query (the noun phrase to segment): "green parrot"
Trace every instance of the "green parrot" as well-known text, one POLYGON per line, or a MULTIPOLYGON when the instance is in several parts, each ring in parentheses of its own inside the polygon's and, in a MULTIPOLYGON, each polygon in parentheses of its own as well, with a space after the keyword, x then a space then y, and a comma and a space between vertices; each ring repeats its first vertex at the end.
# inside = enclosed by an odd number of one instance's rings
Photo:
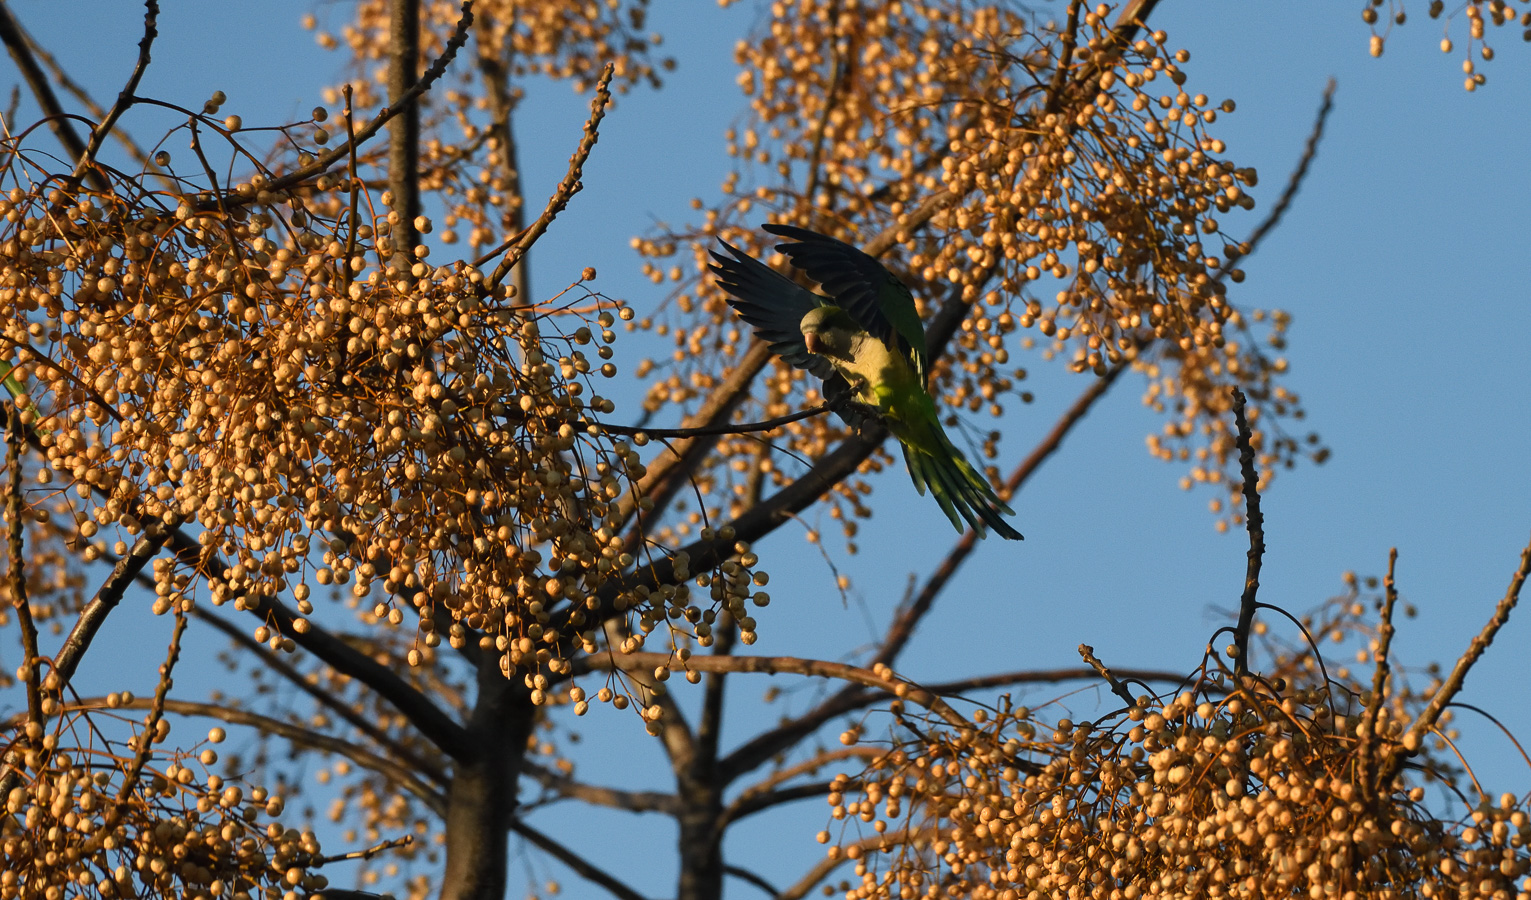
POLYGON ((725 241, 728 257, 713 251, 713 270, 731 305, 781 359, 824 380, 824 395, 853 427, 876 418, 899 440, 910 476, 920 495, 928 489, 959 533, 969 524, 982 536, 990 528, 1006 539, 1020 540, 1023 536, 1001 516, 1014 513, 947 437, 927 387, 926 337, 910 291, 890 272, 868 254, 831 237, 790 225, 763 225, 765 231, 791 240, 776 247, 793 265, 822 286, 828 297, 804 288, 725 241))

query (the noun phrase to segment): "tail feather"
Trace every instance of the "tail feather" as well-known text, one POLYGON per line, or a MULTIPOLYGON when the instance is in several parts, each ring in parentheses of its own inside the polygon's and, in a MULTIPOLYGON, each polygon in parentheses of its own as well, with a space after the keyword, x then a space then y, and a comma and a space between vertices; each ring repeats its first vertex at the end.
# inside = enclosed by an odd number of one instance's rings
POLYGON ((987 481, 949 442, 943 442, 945 454, 930 454, 904 446, 904 453, 911 477, 917 489, 923 494, 926 486, 957 530, 964 531, 964 522, 983 535, 988 528, 1008 540, 1022 540, 1022 535, 1004 519, 1003 515, 1013 515, 1013 510, 999 498, 987 481))

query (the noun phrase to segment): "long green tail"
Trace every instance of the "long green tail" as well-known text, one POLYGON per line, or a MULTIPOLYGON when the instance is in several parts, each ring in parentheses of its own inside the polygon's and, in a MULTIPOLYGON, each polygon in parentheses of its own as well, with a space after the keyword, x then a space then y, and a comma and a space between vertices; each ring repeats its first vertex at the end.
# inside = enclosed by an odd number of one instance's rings
POLYGON ((987 527, 1008 540, 1020 540, 1024 537, 1004 519, 1003 515, 1013 515, 1013 510, 999 499, 987 481, 944 436, 940 434, 943 454, 926 453, 901 442, 907 467, 917 489, 923 496, 927 486, 945 514, 959 532, 965 530, 964 522, 983 536, 987 527))

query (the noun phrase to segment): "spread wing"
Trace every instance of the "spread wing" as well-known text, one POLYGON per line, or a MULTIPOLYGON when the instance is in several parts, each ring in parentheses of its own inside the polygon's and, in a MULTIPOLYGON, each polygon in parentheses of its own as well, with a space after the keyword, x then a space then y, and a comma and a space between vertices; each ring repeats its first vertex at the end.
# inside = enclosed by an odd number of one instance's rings
POLYGON ((728 302, 768 345, 772 351, 792 366, 805 370, 824 380, 836 375, 833 365, 824 357, 810 353, 804 343, 799 323, 806 314, 822 305, 820 297, 726 242, 720 242, 730 255, 725 256, 714 251, 709 253, 715 262, 710 266, 719 284, 728 294, 728 302))
POLYGON ((836 305, 843 309, 865 330, 889 346, 897 348, 910 359, 923 385, 927 377, 925 335, 911 293, 892 273, 863 251, 831 237, 794 226, 766 224, 762 226, 767 232, 791 239, 792 243, 778 244, 776 249, 788 256, 791 262, 824 288, 836 305))

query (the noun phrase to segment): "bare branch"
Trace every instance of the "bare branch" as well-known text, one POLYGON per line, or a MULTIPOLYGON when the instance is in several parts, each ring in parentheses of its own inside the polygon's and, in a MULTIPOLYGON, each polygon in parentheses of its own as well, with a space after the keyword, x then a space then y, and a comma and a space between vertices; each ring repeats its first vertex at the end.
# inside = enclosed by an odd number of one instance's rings
POLYGON ((389 31, 387 87, 390 104, 402 103, 400 114, 389 124, 389 149, 388 180, 393 209, 400 219, 389 231, 394 244, 394 258, 406 272, 414 260, 413 249, 420 239, 413 220, 420 214, 419 151, 420 139, 420 105, 417 98, 404 100, 416 83, 420 40, 420 0, 388 0, 389 31))
MULTIPOLYGON (((777 895, 777 900, 800 900, 837 868, 850 860, 852 855, 842 852, 832 857, 827 857, 816 864, 798 881, 777 895)), ((870 837, 850 844, 840 845, 842 851, 854 848, 859 851, 874 850, 880 851, 934 837, 937 833, 934 829, 904 829, 870 837)))
POLYGON ((389 850, 407 846, 413 843, 414 837, 406 834, 401 837, 387 840, 366 849, 337 855, 316 857, 308 864, 312 867, 320 867, 335 862, 359 860, 368 860, 381 853, 389 850))
MULTIPOLYGON (((302 727, 291 722, 226 705, 166 698, 162 705, 164 711, 186 716, 196 716, 215 719, 233 725, 247 727, 282 738, 293 744, 344 757, 361 767, 385 776, 419 798, 438 815, 445 810, 445 795, 421 779, 412 765, 373 752, 363 747, 337 737, 302 727)), ((152 699, 135 698, 125 703, 119 702, 119 709, 151 709, 152 699)), ((77 706, 84 708, 106 707, 106 698, 84 698, 77 706)))
POLYGON ((549 200, 543 212, 531 226, 502 247, 490 252, 481 262, 485 261, 503 250, 508 252, 487 280, 490 287, 499 285, 524 256, 529 249, 546 231, 554 219, 566 206, 569 201, 583 186, 581 180, 582 168, 598 139, 598 128, 611 99, 610 82, 614 73, 613 65, 608 63, 603 69, 596 86, 596 95, 591 104, 591 114, 584 127, 582 139, 571 158, 567 173, 549 200))
POLYGON ((645 900, 642 895, 589 862, 583 857, 539 831, 518 820, 513 820, 510 826, 511 830, 567 866, 580 876, 601 887, 622 900, 645 900))
POLYGON ((1136 706, 1136 702, 1123 682, 1119 681, 1107 666, 1095 656, 1094 647, 1081 643, 1078 648, 1081 658, 1099 674, 1109 685, 1112 691, 1130 707, 1136 706))
POLYGON ((119 560, 113 570, 81 613, 76 623, 52 662, 53 671, 58 675, 61 691, 71 678, 81 660, 110 613, 119 603, 127 588, 173 536, 178 523, 150 518, 144 530, 127 555, 119 560))
POLYGON ((1245 414, 1246 397, 1238 388, 1233 388, 1233 409, 1237 431, 1237 440, 1243 483, 1242 490, 1246 505, 1246 521, 1250 545, 1247 554, 1246 580, 1241 600, 1238 622, 1235 628, 1236 668, 1240 674, 1248 672, 1248 640, 1257 606, 1257 594, 1265 544, 1258 486, 1258 475, 1255 469, 1251 430, 1245 414))
POLYGON ((402 744, 352 707, 330 693, 321 689, 285 660, 249 634, 216 614, 199 605, 192 608, 191 615, 223 633, 258 658, 262 667, 282 677, 334 714, 400 759, 412 769, 439 785, 447 783, 447 775, 438 764, 423 757, 410 748, 402 744))
POLYGON ((1389 653, 1394 631, 1392 620, 1398 595, 1396 590, 1395 571, 1398 553, 1396 547, 1390 548, 1388 566, 1384 582, 1384 601, 1379 617, 1377 647, 1373 654, 1375 668, 1370 702, 1366 705, 1363 726, 1360 730, 1359 764, 1363 789, 1374 795, 1378 787, 1371 781, 1371 771, 1374 760, 1376 724, 1384 704, 1386 684, 1390 673, 1389 653))
POLYGON ((1267 216, 1245 241, 1240 258, 1253 252, 1266 235, 1276 227, 1296 196, 1314 158, 1323 135, 1327 118, 1332 109, 1334 95, 1338 83, 1331 77, 1326 85, 1320 108, 1298 164, 1290 176, 1286 187, 1267 216))
POLYGON ((783 656, 694 656, 684 661, 670 654, 642 652, 627 654, 608 653, 593 655, 580 661, 586 671, 620 670, 625 671, 651 671, 661 667, 674 671, 741 673, 792 674, 835 679, 882 690, 927 709, 955 727, 968 727, 968 721, 938 696, 908 680, 843 663, 783 656))
MULTIPOLYGON (((6 513, 9 590, 20 630, 24 657, 22 668, 24 676, 29 724, 34 724, 40 731, 44 722, 40 684, 38 633, 32 617, 28 595, 23 536, 23 474, 21 458, 24 441, 21 411, 15 402, 8 401, 4 403, 7 419, 6 438, 8 481, 5 508, 6 513)), ((0 18, 8 14, 0 6, 0 18)))
MULTIPOLYGON (((63 147, 68 158, 78 160, 84 158, 87 145, 75 129, 70 117, 66 114, 40 66, 33 50, 34 44, 6 5, 0 2, 0 37, 16 64, 47 121, 50 129, 63 147)), ((100 172, 91 171, 88 176, 94 189, 104 190, 109 186, 100 172)))
POLYGON ((744 868, 734 865, 724 865, 723 870, 724 874, 738 878, 766 892, 768 896, 775 898, 778 894, 777 888, 760 876, 744 868))
POLYGON ((644 427, 614 425, 603 423, 590 423, 604 432, 627 435, 643 435, 655 438, 683 438, 760 432, 773 430, 787 424, 819 415, 832 410, 832 406, 826 403, 807 408, 794 413, 754 423, 724 424, 691 428, 661 429, 644 427))
POLYGON ((181 641, 187 622, 185 614, 178 608, 175 613, 175 623, 165 663, 160 667, 160 676, 143 725, 133 742, 135 755, 126 770, 115 802, 104 818, 102 825, 103 833, 111 833, 116 827, 127 807, 129 800, 136 789, 143 770, 147 764, 158 736, 158 726, 163 716, 168 693, 173 683, 172 674, 180 653, 181 641))
POLYGON ((159 8, 157 0, 145 0, 145 12, 144 33, 139 43, 139 53, 134 69, 116 101, 105 117, 93 130, 88 144, 78 158, 71 180, 76 186, 94 164, 96 155, 122 115, 134 104, 137 88, 151 61, 151 48, 158 35, 157 23, 159 8))
MULTIPOLYGON (((297 615, 274 597, 263 595, 242 595, 239 599, 240 608, 258 617, 339 673, 355 678, 391 703, 429 740, 448 756, 459 760, 472 752, 463 727, 392 668, 377 661, 309 620, 301 632, 296 625, 297 615)), ((170 537, 173 550, 183 562, 211 575, 221 577, 227 568, 221 559, 205 553, 196 540, 177 528, 170 537)))
POLYGON ((1415 720, 1403 739, 1404 747, 1411 748, 1419 746, 1426 732, 1434 728, 1442 712, 1453 700, 1464 684, 1466 675, 1487 649, 1498 632, 1507 621, 1518 600, 1521 589, 1531 571, 1531 542, 1522 551, 1519 567, 1513 574, 1504 597, 1499 601, 1493 614, 1478 635, 1473 638, 1468 649, 1458 660, 1442 686, 1415 720))
POLYGON ((619 790, 579 782, 530 761, 523 762, 523 772, 547 789, 560 796, 599 806, 639 813, 656 812, 672 815, 677 811, 678 800, 674 795, 656 792, 619 790))

